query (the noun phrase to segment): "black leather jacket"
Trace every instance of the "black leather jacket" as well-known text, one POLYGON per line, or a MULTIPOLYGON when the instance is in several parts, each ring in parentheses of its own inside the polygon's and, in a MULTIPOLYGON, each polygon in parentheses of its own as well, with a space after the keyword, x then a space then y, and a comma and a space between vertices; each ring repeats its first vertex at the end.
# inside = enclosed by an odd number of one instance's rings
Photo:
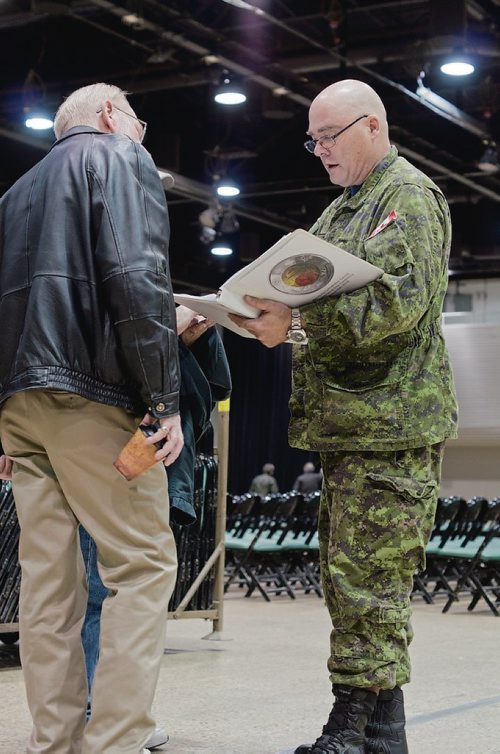
POLYGON ((71 128, 53 146, 50 152, 7 191, 0 201, 0 403, 18 391, 35 388, 68 390, 94 401, 125 408, 141 417, 148 409, 157 417, 176 414, 179 409, 179 370, 175 312, 168 263, 169 221, 164 192, 150 153, 125 135, 101 133, 88 126, 71 128))

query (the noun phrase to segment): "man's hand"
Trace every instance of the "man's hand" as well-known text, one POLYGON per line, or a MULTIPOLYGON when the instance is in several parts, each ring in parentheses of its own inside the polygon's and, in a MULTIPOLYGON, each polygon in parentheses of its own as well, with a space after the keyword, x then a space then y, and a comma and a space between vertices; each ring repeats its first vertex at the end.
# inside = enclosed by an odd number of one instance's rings
POLYGON ((189 327, 197 322, 200 316, 194 311, 183 305, 177 306, 175 311, 176 315, 176 321, 177 333, 180 337, 189 327))
POLYGON ((211 327, 215 325, 215 321, 206 318, 198 314, 196 320, 182 333, 181 338, 185 345, 189 347, 203 334, 211 327))
POLYGON ((185 306, 179 305, 176 309, 176 313, 177 333, 181 338, 186 346, 190 347, 202 334, 215 324, 214 320, 210 320, 185 306))
POLYGON ((231 320, 251 333, 261 342, 268 347, 273 347, 287 340, 287 333, 291 326, 291 309, 284 304, 270 300, 253 297, 246 295, 244 299, 246 303, 255 308, 261 310, 261 314, 255 319, 247 318, 233 314, 228 315, 231 320))
POLYGON ((12 460, 5 455, 0 455, 0 479, 11 481, 12 479, 12 460))
MULTIPOLYGON (((165 466, 170 466, 178 457, 183 447, 184 443, 183 433, 181 429, 180 414, 173 415, 175 416, 163 417, 160 421, 160 429, 152 435, 144 440, 146 444, 151 444, 164 441, 163 447, 156 452, 155 457, 157 461, 162 461, 165 466)), ((149 414, 146 414, 141 423, 148 425, 154 424, 156 420, 149 414)))

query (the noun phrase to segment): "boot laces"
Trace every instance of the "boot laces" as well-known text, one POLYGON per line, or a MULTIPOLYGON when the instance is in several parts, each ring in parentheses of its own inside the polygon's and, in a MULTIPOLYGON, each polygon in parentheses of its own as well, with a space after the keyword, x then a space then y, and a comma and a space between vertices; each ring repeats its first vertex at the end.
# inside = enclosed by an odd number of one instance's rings
POLYGON ((366 738, 366 750, 367 754, 390 754, 390 744, 386 741, 374 738, 366 738))
POLYGON ((317 741, 316 741, 311 750, 311 754, 341 754, 341 752, 345 752, 345 743, 337 738, 324 733, 317 741))
POLYGON ((329 716, 328 720, 323 729, 323 733, 330 733, 346 729, 355 728, 359 714, 363 712, 362 701, 352 697, 351 694, 343 692, 337 692, 336 698, 329 716))

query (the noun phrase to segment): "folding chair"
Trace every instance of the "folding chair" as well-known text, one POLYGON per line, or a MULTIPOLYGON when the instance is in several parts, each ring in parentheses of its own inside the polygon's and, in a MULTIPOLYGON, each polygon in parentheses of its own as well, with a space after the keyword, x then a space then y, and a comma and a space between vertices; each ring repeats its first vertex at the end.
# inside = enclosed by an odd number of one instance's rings
POLYGON ((500 616, 497 606, 500 600, 500 498, 495 498, 490 502, 484 498, 472 498, 481 503, 481 511, 476 520, 476 526, 472 526, 465 544, 465 548, 470 547, 469 556, 466 561, 462 557, 462 569, 459 575, 454 589, 450 592, 446 603, 443 609, 444 613, 448 611, 453 603, 459 601, 459 595, 464 592, 472 597, 467 609, 471 612, 480 600, 483 598, 495 616, 500 616), (491 593, 495 598, 495 602, 490 598, 491 593))
MULTIPOLYGON (((467 503, 466 499, 457 495, 438 499, 437 507, 433 531, 429 542, 426 548, 426 570, 416 576, 421 591, 424 586, 426 593, 425 601, 434 601, 435 596, 442 590, 446 596, 453 592, 455 582, 461 573, 457 565, 455 550, 464 540, 464 536, 460 534, 463 525, 462 514, 467 503), (432 583, 434 585, 431 593, 429 588, 432 583)), ((463 551, 459 551, 461 555, 465 555, 463 551)))

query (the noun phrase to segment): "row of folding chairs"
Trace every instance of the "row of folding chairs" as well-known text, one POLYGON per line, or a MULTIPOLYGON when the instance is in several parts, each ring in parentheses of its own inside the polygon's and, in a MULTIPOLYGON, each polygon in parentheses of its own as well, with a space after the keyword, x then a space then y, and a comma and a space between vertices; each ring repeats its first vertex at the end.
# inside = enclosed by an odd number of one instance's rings
POLYGON ((262 497, 250 493, 234 497, 228 506, 228 521, 225 539, 226 555, 226 572, 225 591, 234 586, 244 590, 245 597, 250 597, 255 591, 266 600, 270 602, 270 595, 286 595, 294 600, 297 592, 314 593, 319 597, 323 597, 319 576, 317 521, 320 497, 320 491, 304 495, 295 491, 275 493, 262 497))
MULTIPOLYGON (((228 501, 228 522, 225 540, 227 559, 225 591, 234 586, 244 589, 248 598, 256 591, 268 602, 272 594, 285 594, 294 600, 296 592, 314 593, 322 597, 319 572, 319 552, 317 526, 320 491, 305 496, 293 490, 285 493, 276 493, 263 497, 250 493, 231 497, 228 501)), ((439 498, 432 535, 426 550, 426 570, 415 574, 412 597, 419 595, 429 604, 442 597, 445 601, 442 612, 447 612, 455 602, 468 598, 468 611, 473 610, 483 599, 495 616, 500 615, 500 498, 487 499, 481 495, 468 499, 457 496, 439 498)))
POLYGON ((468 500, 457 495, 439 499, 432 536, 426 549, 426 568, 424 572, 415 574, 413 596, 420 595, 429 604, 435 601, 436 597, 445 597, 443 612, 448 612, 452 605, 462 599, 468 599, 468 610, 472 611, 483 599, 495 616, 500 616, 500 498, 488 499, 482 496, 475 496, 468 500))

